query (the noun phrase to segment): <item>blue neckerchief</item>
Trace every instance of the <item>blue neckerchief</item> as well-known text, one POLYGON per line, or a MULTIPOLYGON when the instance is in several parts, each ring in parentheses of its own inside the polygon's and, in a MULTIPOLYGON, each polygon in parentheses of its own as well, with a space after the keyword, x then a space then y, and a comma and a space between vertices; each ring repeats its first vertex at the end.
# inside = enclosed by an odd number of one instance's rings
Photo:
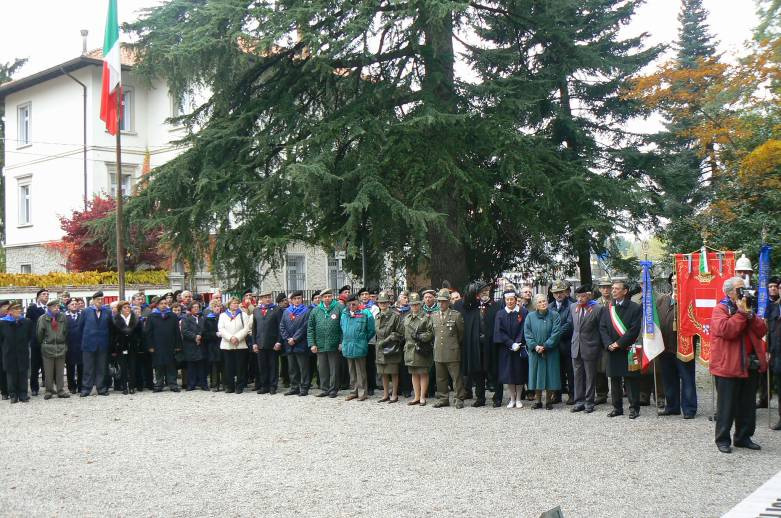
POLYGON ((291 304, 288 308, 287 311, 292 315, 296 317, 301 315, 303 312, 307 310, 307 306, 304 304, 297 306, 291 304))
POLYGON ((726 305, 729 311, 730 309, 730 313, 737 311, 737 307, 733 301, 728 297, 726 297, 720 301, 720 304, 726 305))
POLYGON ((205 316, 205 318, 216 319, 217 319, 218 315, 212 311, 205 316))
POLYGON ((396 307, 396 310, 401 314, 405 314, 409 312, 410 310, 410 305, 408 304, 400 307, 396 307))
POLYGON ((47 307, 46 313, 50 318, 55 319, 56 319, 56 316, 52 314, 50 310, 47 307))
POLYGON ((240 309, 237 309, 235 314, 230 311, 232 310, 228 309, 226 311, 225 309, 225 314, 227 314, 231 320, 235 319, 236 317, 240 315, 241 311, 240 309))
POLYGON ((160 311, 159 308, 154 308, 151 313, 153 314, 157 314, 161 315, 163 319, 166 319, 172 312, 169 307, 164 311, 160 311))
POLYGON ((366 310, 367 309, 372 307, 376 304, 375 303, 372 299, 369 299, 365 305, 366 310))
POLYGON ((265 304, 261 304, 258 306, 262 309, 271 310, 277 307, 277 305, 273 303, 267 305, 265 304))
POLYGON ((17 322, 22 319, 21 315, 18 319, 16 319, 9 314, 1 318, 0 320, 4 321, 13 322, 17 322))

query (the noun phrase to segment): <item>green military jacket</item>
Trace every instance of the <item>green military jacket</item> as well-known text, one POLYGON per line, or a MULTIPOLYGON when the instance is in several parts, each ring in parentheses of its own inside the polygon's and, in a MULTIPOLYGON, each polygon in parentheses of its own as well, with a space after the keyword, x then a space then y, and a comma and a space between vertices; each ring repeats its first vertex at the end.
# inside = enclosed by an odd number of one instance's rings
POLYGON ((341 341, 342 333, 340 323, 341 312, 343 308, 339 302, 335 300, 331 304, 329 308, 326 308, 323 302, 310 311, 307 326, 307 341, 309 347, 317 346, 319 352, 329 352, 338 350, 338 346, 341 341))
POLYGON ((433 364, 433 356, 426 357, 421 355, 416 352, 416 347, 419 343, 415 336, 419 336, 422 342, 430 342, 433 338, 434 331, 433 330, 432 318, 421 310, 417 315, 410 312, 405 316, 403 323, 405 337, 404 360, 407 367, 417 367, 430 368, 433 364))
POLYGON ((68 329, 67 318, 63 312, 58 313, 56 318, 57 326, 56 331, 52 325, 52 318, 47 312, 39 318, 37 322, 36 335, 38 341, 41 345, 41 353, 44 357, 52 359, 64 358, 67 352, 67 339, 68 329))
POLYGON ((449 308, 445 311, 441 311, 434 314, 430 317, 433 323, 434 333, 434 362, 443 363, 460 362, 464 330, 464 323, 463 316, 457 311, 449 308))
POLYGON ((375 334, 376 341, 375 345, 376 349, 376 363, 381 365, 402 363, 403 355, 402 345, 404 338, 404 333, 401 316, 390 308, 385 311, 380 311, 375 320, 376 336, 375 334), (383 349, 390 348, 396 349, 397 352, 389 355, 384 354, 383 349))

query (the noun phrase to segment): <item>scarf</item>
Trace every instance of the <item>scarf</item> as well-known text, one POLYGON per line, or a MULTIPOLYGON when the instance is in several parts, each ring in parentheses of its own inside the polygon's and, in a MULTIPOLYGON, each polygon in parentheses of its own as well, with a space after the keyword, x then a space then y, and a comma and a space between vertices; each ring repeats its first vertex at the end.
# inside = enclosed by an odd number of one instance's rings
POLYGON ((20 322, 22 318, 20 314, 20 318, 15 318, 9 314, 1 318, 0 320, 9 322, 14 323, 20 322))
POLYGON ((290 315, 290 320, 294 320, 303 313, 307 310, 307 306, 304 304, 297 306, 291 304, 287 310, 290 315))
POLYGON ((402 315, 404 315, 410 312, 410 305, 408 304, 400 307, 398 306, 397 305, 395 309, 402 315))
POLYGON ((268 311, 273 309, 276 308, 276 304, 271 304, 265 305, 267 304, 260 304, 259 308, 261 309, 262 316, 264 316, 265 317, 268 311))
POLYGON ((160 311, 160 308, 156 308, 150 313, 155 314, 160 314, 163 319, 167 319, 168 317, 172 312, 170 308, 168 308, 164 311, 160 311))
POLYGON ((51 318, 51 322, 52 330, 57 331, 58 329, 58 324, 56 316, 52 314, 50 310, 48 309, 47 308, 46 314, 51 318))
POLYGON ((235 314, 233 313, 232 313, 230 309, 226 309, 224 313, 231 319, 229 320, 233 320, 242 313, 241 309, 237 309, 235 314))
POLYGON ((339 301, 338 303, 337 300, 332 300, 332 302, 327 308, 324 303, 325 302, 320 302, 318 306, 317 307, 321 309, 323 312, 327 314, 331 312, 334 308, 334 307, 339 305, 339 301))
POLYGON ((430 307, 425 304, 422 305, 422 308, 425 313, 430 314, 435 312, 440 311, 439 303, 437 301, 434 305, 430 307))

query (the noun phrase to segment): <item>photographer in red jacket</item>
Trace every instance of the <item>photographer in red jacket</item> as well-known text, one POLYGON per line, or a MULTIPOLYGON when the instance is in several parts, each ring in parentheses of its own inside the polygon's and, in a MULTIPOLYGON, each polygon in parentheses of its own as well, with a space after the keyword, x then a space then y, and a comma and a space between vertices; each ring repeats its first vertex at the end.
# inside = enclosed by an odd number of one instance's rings
POLYGON ((751 295, 744 289, 744 281, 738 276, 725 281, 723 287, 725 298, 714 308, 711 321, 711 348, 710 371, 716 378, 717 398, 717 416, 715 434, 715 441, 721 453, 732 453, 730 434, 734 420, 735 428, 733 445, 737 447, 759 450, 760 446, 751 440, 756 424, 755 394, 760 375, 767 370, 766 348, 762 339, 767 329, 765 321, 753 314, 751 295))

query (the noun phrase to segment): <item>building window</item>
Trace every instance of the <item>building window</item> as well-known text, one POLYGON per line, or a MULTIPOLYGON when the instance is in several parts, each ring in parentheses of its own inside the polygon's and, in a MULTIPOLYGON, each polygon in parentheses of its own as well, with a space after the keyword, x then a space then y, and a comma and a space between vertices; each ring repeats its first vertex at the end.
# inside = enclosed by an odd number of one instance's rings
POLYGON ((192 92, 184 92, 181 96, 177 98, 172 95, 171 98, 171 116, 174 117, 191 114, 195 108, 195 98, 192 92))
POLYGON ((31 144, 31 104, 29 103, 18 106, 17 113, 18 128, 17 135, 17 147, 23 147, 31 144))
MULTIPOLYGON (((135 172, 135 167, 131 167, 127 168, 123 167, 122 176, 122 191, 124 196, 129 196, 132 194, 135 172)), ((108 180, 108 189, 107 196, 115 197, 117 193, 117 189, 116 164, 107 164, 108 180)))
POLYGON ((19 226, 32 224, 31 217, 31 185, 28 180, 28 183, 19 184, 19 226))
POLYGON ((25 274, 31 274, 32 272, 32 268, 31 264, 21 264, 20 267, 20 273, 25 274))
POLYGON ((298 255, 288 254, 286 260, 287 284, 287 291, 305 290, 306 279, 305 268, 305 257, 302 255, 298 255))
POLYGON ((129 87, 123 87, 122 102, 122 110, 120 122, 120 130, 124 132, 132 132, 134 129, 134 120, 133 116, 134 102, 134 90, 129 87))
POLYGON ((329 257, 328 262, 328 268, 329 288, 337 290, 346 284, 346 272, 340 268, 341 261, 333 257, 329 257))

